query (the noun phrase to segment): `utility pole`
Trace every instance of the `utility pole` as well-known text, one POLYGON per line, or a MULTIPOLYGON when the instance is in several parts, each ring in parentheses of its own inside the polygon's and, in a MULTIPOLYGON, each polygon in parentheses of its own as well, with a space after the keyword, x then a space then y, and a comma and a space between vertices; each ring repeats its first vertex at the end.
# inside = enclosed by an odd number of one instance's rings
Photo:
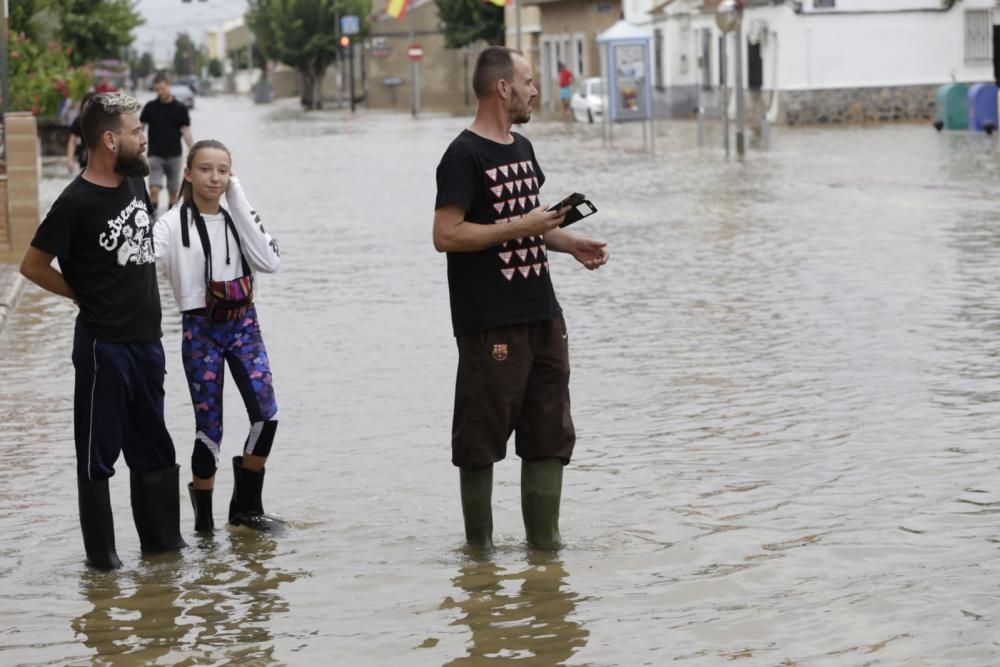
POLYGON ((523 53, 522 48, 522 33, 521 10, 521 0, 514 0, 515 15, 516 21, 516 50, 523 53))
POLYGON ((6 114, 9 108, 9 65, 8 56, 9 52, 8 35, 8 0, 2 0, 3 9, 2 26, 2 36, 0 36, 0 80, 0 94, 2 94, 2 113, 6 114))
MULTIPOLYGON (((411 58, 411 113, 414 118, 418 117, 420 104, 419 93, 420 82, 419 63, 415 59, 411 58)), ((415 44, 415 30, 413 18, 413 14, 408 11, 407 15, 409 34, 409 45, 415 44)))
POLYGON ((736 152, 738 160, 743 160, 745 156, 745 117, 743 71, 743 55, 745 46, 743 38, 742 3, 740 9, 740 19, 736 26, 735 37, 736 42, 735 61, 736 123, 736 152))

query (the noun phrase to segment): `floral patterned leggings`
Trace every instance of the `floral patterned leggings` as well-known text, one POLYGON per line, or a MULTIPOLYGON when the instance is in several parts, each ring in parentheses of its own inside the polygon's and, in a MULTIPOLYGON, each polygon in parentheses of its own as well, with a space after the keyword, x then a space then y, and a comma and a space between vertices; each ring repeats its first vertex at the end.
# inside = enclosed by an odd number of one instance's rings
MULTIPOLYGON (((204 445, 214 457, 218 466, 223 433, 223 396, 224 364, 227 364, 241 394, 251 423, 251 428, 244 450, 245 454, 268 455, 275 423, 269 430, 263 426, 273 420, 277 412, 268 357, 262 337, 255 307, 251 307, 244 318, 227 322, 217 322, 200 315, 186 313, 182 314, 182 360, 188 383, 195 415, 196 435, 194 462, 198 460, 199 443, 204 445), (270 437, 261 438, 261 431, 270 432, 270 437)), ((200 476, 198 468, 203 466, 195 466, 195 474, 200 476)))

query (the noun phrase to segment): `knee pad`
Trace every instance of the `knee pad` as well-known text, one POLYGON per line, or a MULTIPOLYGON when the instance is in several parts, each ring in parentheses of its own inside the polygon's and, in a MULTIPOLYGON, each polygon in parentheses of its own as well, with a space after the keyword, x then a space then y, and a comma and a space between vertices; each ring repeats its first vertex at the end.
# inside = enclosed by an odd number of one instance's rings
POLYGON ((245 445, 244 454, 263 457, 267 457, 270 453, 274 438, 278 422, 277 420, 266 420, 264 421, 254 422, 251 426, 245 445))
POLYGON ((192 472, 196 477, 203 479, 209 479, 215 476, 218 467, 220 452, 219 446, 206 437, 201 434, 196 438, 191 460, 192 472))

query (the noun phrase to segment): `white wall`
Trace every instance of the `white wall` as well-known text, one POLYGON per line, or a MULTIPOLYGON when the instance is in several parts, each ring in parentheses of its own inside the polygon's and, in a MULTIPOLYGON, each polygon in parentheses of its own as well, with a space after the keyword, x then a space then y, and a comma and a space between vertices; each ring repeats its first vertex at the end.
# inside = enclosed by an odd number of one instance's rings
MULTIPOLYGON (((915 12, 876 14, 845 14, 846 8, 864 0, 838 0, 838 12, 795 13, 790 5, 747 10, 744 22, 745 30, 757 19, 767 23, 767 38, 762 47, 764 89, 796 90, 940 84, 954 80, 969 83, 994 80, 992 62, 966 63, 965 58, 965 12, 971 9, 990 9, 992 0, 963 0, 948 12, 915 12)), ((666 86, 681 86, 699 84, 700 29, 707 27, 713 32, 712 63, 713 86, 718 80, 718 48, 714 38, 720 34, 711 15, 684 15, 685 8, 668 8, 668 20, 655 22, 649 27, 663 30, 665 40, 663 62, 666 86), (683 72, 682 56, 686 56, 687 66, 683 72)), ((867 8, 921 6, 926 0, 883 0, 879 2, 866 2, 867 8)), ((730 82, 734 71, 733 58, 734 41, 729 41, 730 82)), ((1000 22, 1000 10, 994 10, 994 21, 1000 22)), ((936 6, 941 0, 928 0, 936 6)))
POLYGON ((943 0, 836 0, 834 9, 824 8, 813 9, 813 0, 802 0, 802 12, 809 12, 879 11, 891 11, 905 9, 941 9, 943 0))
POLYGON ((768 21, 770 30, 776 33, 778 86, 786 90, 826 88, 843 88, 894 85, 938 84, 955 80, 969 82, 993 80, 992 63, 965 63, 965 9, 990 8, 988 0, 965 0, 948 12, 859 15, 772 13, 768 21))

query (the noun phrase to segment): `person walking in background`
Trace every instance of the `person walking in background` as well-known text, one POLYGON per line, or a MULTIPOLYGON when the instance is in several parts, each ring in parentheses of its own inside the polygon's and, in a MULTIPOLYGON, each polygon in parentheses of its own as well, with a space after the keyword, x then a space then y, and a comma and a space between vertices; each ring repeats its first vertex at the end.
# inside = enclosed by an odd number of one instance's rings
POLYGON ((223 386, 226 363, 239 389, 251 424, 242 455, 232 458, 235 481, 228 522, 263 531, 278 531, 284 523, 264 513, 261 499, 265 467, 277 429, 277 410, 269 361, 253 300, 255 272, 273 273, 279 266, 278 245, 265 230, 232 170, 231 154, 222 143, 210 139, 193 144, 188 154, 180 205, 173 208, 155 224, 154 236, 157 261, 164 266, 182 317, 182 358, 194 409, 196 433, 191 461, 193 477, 189 490, 195 513, 195 531, 211 532, 214 527, 212 500, 215 476, 220 461, 223 432, 223 386))
POLYGON ((169 206, 172 207, 176 202, 180 186, 180 177, 183 151, 181 141, 190 149, 193 143, 190 117, 187 107, 181 102, 173 97, 169 78, 165 73, 160 72, 155 75, 153 84, 157 97, 146 104, 141 111, 140 120, 148 129, 149 137, 149 153, 150 173, 149 177, 150 195, 154 213, 159 209, 159 196, 165 182, 169 197, 169 206))
POLYGON ((154 257, 149 198, 142 178, 149 172, 145 155, 146 139, 137 115, 141 104, 133 98, 119 93, 98 94, 82 109, 81 128, 90 155, 86 170, 66 187, 41 223, 20 265, 21 274, 42 288, 71 300, 79 306, 72 355, 75 372, 74 417, 80 521, 88 563, 103 570, 122 567, 116 549, 108 483, 121 452, 131 472, 131 499, 133 515, 143 552, 173 551, 186 546, 179 533, 179 481, 174 447, 164 422, 164 392, 165 362, 161 340, 161 310, 154 257), (57 257, 61 272, 50 265, 57 257))
POLYGON ((67 169, 71 173, 85 169, 87 165, 87 150, 86 143, 83 139, 83 135, 80 121, 82 115, 83 109, 87 103, 96 93, 89 92, 84 95, 78 112, 71 122, 69 128, 69 137, 67 143, 67 169))
POLYGON ((528 122, 537 92, 528 63, 520 53, 505 47, 489 47, 478 56, 472 82, 478 103, 475 119, 447 148, 438 166, 433 238, 435 250, 446 252, 452 322, 459 355, 452 432, 452 463, 460 469, 461 496, 467 543, 476 548, 492 547, 491 501, 493 464, 505 458, 510 433, 516 432, 515 449, 522 462, 521 487, 522 511, 528 545, 549 551, 561 545, 558 525, 563 469, 571 458, 576 437, 570 413, 568 332, 551 283, 548 252, 567 252, 590 270, 606 264, 608 253, 605 242, 583 238, 558 227, 570 207, 547 212, 538 199, 545 178, 528 139, 511 131, 512 124, 528 122))
POLYGON ((570 119, 572 88, 574 78, 572 72, 566 67, 564 63, 559 62, 557 67, 558 71, 557 75, 560 99, 561 107, 561 116, 564 121, 570 119))

